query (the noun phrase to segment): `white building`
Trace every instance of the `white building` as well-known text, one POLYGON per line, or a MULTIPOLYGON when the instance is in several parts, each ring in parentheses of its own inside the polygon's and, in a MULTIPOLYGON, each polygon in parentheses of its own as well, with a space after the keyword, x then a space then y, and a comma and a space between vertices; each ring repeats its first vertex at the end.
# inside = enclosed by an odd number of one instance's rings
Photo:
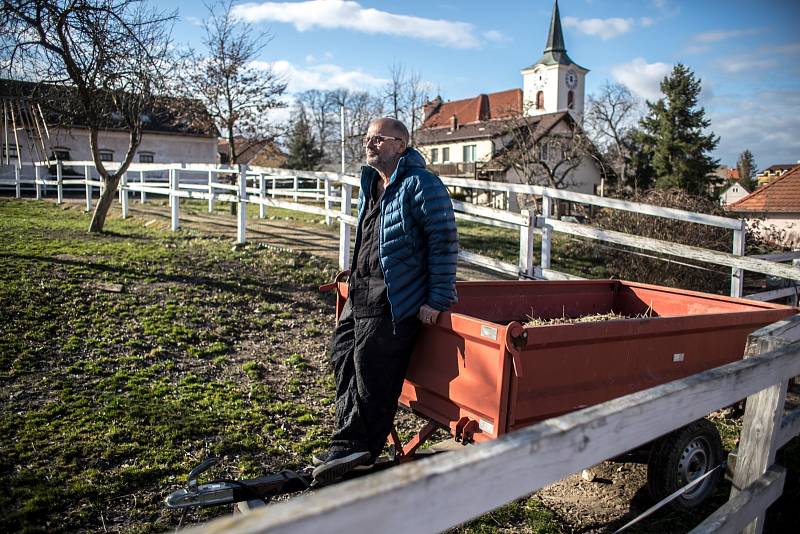
POLYGON ((734 182, 724 190, 723 190, 719 197, 720 205, 725 206, 734 203, 748 195, 750 191, 739 183, 738 182, 734 182))
MULTIPOLYGON (((582 122, 585 98, 585 77, 589 70, 572 61, 566 51, 557 0, 554 4, 546 46, 540 59, 531 66, 521 69, 523 88, 487 94, 457 101, 445 102, 439 97, 425 105, 425 119, 415 138, 417 146, 429 163, 431 169, 441 175, 517 183, 532 183, 548 185, 544 175, 529 179, 518 174, 513 167, 503 162, 502 156, 514 139, 511 128, 519 128, 520 121, 528 117, 526 127, 553 139, 570 137, 582 122)), ((603 177, 594 157, 585 156, 577 167, 570 171, 563 185, 568 190, 586 193, 597 193, 603 177)), ((547 150, 548 141, 544 138, 539 148, 543 160, 558 160, 560 150, 547 150)), ((513 210, 519 210, 517 199, 512 197, 498 203, 496 198, 487 199, 489 203, 513 210)), ((471 200, 486 202, 485 198, 471 200)))
MULTIPOLYGON (((89 139, 89 129, 78 123, 65 127, 53 126, 59 121, 55 111, 42 110, 31 97, 35 84, 28 82, 0 79, 0 98, 3 102, 4 114, 0 142, 3 148, 0 160, 0 177, 13 176, 18 160, 23 164, 23 176, 33 176, 33 168, 29 163, 47 159, 64 161, 92 161, 89 139)), ((219 133, 204 108, 197 101, 165 99, 163 103, 142 116, 144 126, 141 140, 132 162, 143 163, 218 163, 217 142, 219 133), (195 124, 187 124, 173 111, 180 106, 191 106, 195 124)), ((120 127, 114 127, 112 116, 111 126, 101 131, 99 137, 100 160, 118 162, 124 159, 129 143, 128 131, 120 127)), ((66 164, 63 169, 66 175, 82 173, 82 169, 72 169, 66 164)))

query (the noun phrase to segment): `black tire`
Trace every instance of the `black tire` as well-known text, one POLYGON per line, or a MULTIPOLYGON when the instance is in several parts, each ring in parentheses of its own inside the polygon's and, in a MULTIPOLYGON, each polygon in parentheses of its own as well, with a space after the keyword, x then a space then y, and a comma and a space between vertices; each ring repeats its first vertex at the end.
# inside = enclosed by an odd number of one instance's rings
MULTIPOLYGON (((656 503, 720 464, 723 458, 723 451, 720 436, 715 426, 706 419, 700 419, 665 436, 656 441, 651 449, 648 464, 648 491, 656 503)), ((703 481, 672 501, 670 505, 674 510, 687 511, 700 506, 714 491, 722 475, 722 469, 718 469, 703 481)))

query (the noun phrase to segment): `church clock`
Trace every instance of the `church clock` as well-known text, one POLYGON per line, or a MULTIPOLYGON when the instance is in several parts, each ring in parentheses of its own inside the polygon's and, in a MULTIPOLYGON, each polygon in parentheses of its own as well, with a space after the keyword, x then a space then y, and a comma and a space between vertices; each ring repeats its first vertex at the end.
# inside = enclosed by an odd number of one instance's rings
POLYGON ((569 89, 575 89, 577 85, 578 79, 576 72, 574 70, 570 70, 566 73, 565 80, 566 84, 569 89))

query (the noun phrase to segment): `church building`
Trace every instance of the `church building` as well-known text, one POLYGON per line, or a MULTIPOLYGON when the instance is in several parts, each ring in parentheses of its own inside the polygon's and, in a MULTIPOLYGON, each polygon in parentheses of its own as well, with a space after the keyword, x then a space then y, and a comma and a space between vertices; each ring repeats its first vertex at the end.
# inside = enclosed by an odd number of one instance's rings
MULTIPOLYGON (((543 54, 535 63, 522 69, 522 87, 445 103, 439 96, 424 106, 424 121, 415 138, 416 145, 426 158, 431 169, 441 176, 541 185, 561 188, 584 193, 598 193, 602 177, 595 148, 588 144, 580 158, 571 157, 569 164, 561 165, 565 146, 576 138, 583 120, 585 97, 585 78, 589 70, 575 63, 567 54, 557 0, 553 7, 548 36, 543 54), (524 173, 513 158, 519 153, 519 129, 523 129, 538 139, 525 146, 528 151, 536 150, 534 168, 541 170, 533 172, 528 164, 524 173), (545 168, 550 169, 549 178, 545 168)), ((520 210, 517 199, 500 196, 489 199, 489 203, 503 209, 520 210)))

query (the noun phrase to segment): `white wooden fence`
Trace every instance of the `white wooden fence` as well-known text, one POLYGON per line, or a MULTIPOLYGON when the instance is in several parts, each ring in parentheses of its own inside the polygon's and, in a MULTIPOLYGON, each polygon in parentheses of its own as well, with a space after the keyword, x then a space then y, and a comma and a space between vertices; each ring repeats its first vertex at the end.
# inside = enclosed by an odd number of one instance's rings
MULTIPOLYGON (((796 305, 800 278, 800 252, 758 257, 744 257, 746 230, 745 220, 716 216, 536 186, 451 178, 442 178, 446 186, 511 194, 520 193, 541 197, 541 214, 529 212, 515 213, 453 200, 457 219, 517 230, 520 244, 517 265, 468 251, 460 251, 459 256, 462 261, 514 277, 545 279, 574 279, 579 277, 551 269, 553 233, 558 232, 650 252, 724 266, 731 269, 730 295, 742 296, 744 270, 794 281, 793 286, 746 296, 751 299, 764 300, 793 297, 796 305), (565 201, 603 208, 630 211, 653 216, 724 228, 732 231, 731 253, 727 253, 617 232, 557 219, 552 214, 555 201, 565 201), (540 258, 534 258, 534 234, 541 234, 540 258), (794 266, 778 262, 795 260, 794 266)), ((204 164, 132 164, 121 181, 119 196, 123 217, 127 217, 130 193, 139 193, 140 202, 144 202, 149 194, 169 196, 171 208, 171 228, 176 231, 180 226, 180 198, 207 199, 209 212, 213 211, 216 201, 231 202, 237 205, 237 243, 245 243, 247 232, 246 204, 259 205, 259 217, 265 217, 268 207, 277 207, 324 216, 328 225, 338 218, 340 229, 339 262, 340 269, 348 268, 352 230, 356 223, 353 213, 353 192, 361 184, 356 177, 337 173, 240 166, 235 168, 204 164), (166 173, 169 178, 156 180, 148 177, 155 173, 166 173), (221 182, 219 176, 235 177, 228 183, 221 182), (323 205, 317 206, 300 200, 311 200, 323 205)), ((19 166, 14 168, 14 180, 0 180, 0 185, 14 185, 16 197, 20 197, 22 184, 33 184, 36 198, 41 198, 43 188, 55 186, 59 202, 63 201, 63 187, 68 184, 85 186, 86 210, 91 209, 93 187, 101 188, 103 184, 92 176, 93 162, 57 162, 55 180, 47 176, 47 162, 34 164, 34 178, 22 178, 19 166), (64 178, 64 166, 83 171, 83 177, 64 178)))
POLYGON ((783 401, 788 380, 800 372, 800 314, 752 333, 748 342, 746 359, 556 418, 550 419, 491 441, 395 467, 373 475, 340 484, 278 504, 255 509, 249 514, 215 520, 192 532, 227 532, 234 533, 277 532, 284 534, 386 532, 438 532, 468 520, 608 458, 612 458, 748 396, 731 499, 694 529, 693 533, 724 532, 761 532, 765 509, 781 494, 786 470, 774 463, 775 451, 800 432, 800 408, 784 416, 783 401))

